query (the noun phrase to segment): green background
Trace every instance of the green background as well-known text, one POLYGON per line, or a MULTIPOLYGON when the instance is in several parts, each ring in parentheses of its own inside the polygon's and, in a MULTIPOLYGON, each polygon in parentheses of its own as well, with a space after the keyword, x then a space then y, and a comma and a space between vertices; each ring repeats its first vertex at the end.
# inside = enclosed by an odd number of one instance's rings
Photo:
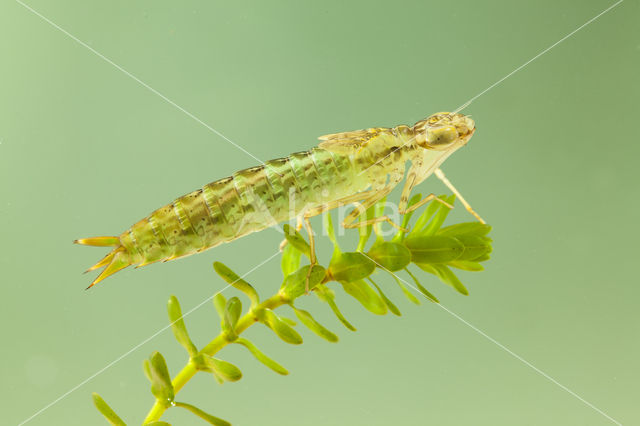
MULTIPOLYGON (((281 237, 271 229, 183 260, 121 272, 90 291, 83 291, 95 274, 80 274, 107 251, 71 245, 73 238, 117 234, 159 206, 206 183, 259 163, 13 0, 0 4, 0 282, 1 378, 2 424, 18 424, 167 325, 165 302, 174 293, 187 311, 225 286, 210 267, 218 259, 243 274, 275 251, 281 237)), ((494 253, 484 273, 460 273, 472 294, 465 298, 420 271, 424 284, 438 295, 443 305, 624 425, 640 423, 638 406, 640 337, 637 273, 640 201, 638 187, 639 3, 628 0, 476 100, 465 112, 472 115, 479 129, 469 144, 442 167, 478 212, 493 225, 494 253)), ((264 161, 315 146, 318 135, 337 131, 414 122, 437 111, 454 109, 613 3, 609 1, 477 1, 317 2, 121 1, 97 2, 30 0, 28 5, 264 161)), ((514 425, 606 425, 612 422, 441 308, 425 303, 417 307, 405 300, 388 277, 378 278, 404 315, 376 317, 339 291, 339 303, 358 331, 348 332, 315 297, 301 302, 341 337, 334 346, 303 330, 304 346, 287 346, 265 329, 254 326, 246 335, 292 372, 288 377, 278 376, 253 360, 241 347, 225 349, 220 356, 238 365, 246 376, 238 383, 219 386, 208 376, 197 377, 178 396, 238 425, 514 425)), ((33 419, 30 425, 105 424, 91 402, 90 393, 97 390, 127 422, 139 423, 153 402, 141 368, 143 358, 160 349, 174 373, 185 361, 185 353, 167 329, 33 419)), ((218 331, 218 321, 210 302, 185 319, 196 343, 202 345, 218 331)), ((248 276, 264 297, 273 293, 281 282, 278 257, 248 276)), ((175 424, 201 424, 192 415, 174 408, 164 419, 175 424)), ((433 177, 418 188, 424 193, 446 191, 433 177)), ((325 262, 331 249, 324 238, 318 250, 325 262)), ((471 220, 462 208, 451 214, 454 220, 471 220)))

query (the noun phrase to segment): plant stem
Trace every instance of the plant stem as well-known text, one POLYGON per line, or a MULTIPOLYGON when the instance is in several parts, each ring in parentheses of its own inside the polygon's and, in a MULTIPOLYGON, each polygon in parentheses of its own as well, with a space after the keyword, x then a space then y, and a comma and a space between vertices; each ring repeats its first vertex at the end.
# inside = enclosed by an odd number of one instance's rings
MULTIPOLYGON (((248 328, 257 322, 258 318, 254 312, 264 309, 274 309, 288 302, 279 292, 253 308, 238 320, 235 331, 238 336, 248 328)), ((172 381, 174 391, 176 395, 184 386, 198 371, 196 365, 190 360, 175 377, 172 381)), ((204 355, 211 356, 218 352, 228 344, 233 342, 228 339, 224 332, 222 332, 198 352, 199 355, 204 355)), ((156 401, 142 424, 145 424, 159 420, 169 406, 161 402, 156 401)))

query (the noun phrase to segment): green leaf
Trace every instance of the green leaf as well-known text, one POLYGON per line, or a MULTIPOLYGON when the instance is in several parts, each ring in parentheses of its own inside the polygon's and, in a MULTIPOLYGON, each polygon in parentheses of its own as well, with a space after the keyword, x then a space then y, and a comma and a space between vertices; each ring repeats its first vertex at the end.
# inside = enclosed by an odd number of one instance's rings
POLYGON ((335 302, 335 294, 332 290, 325 286, 320 286, 315 292, 318 298, 329 305, 332 311, 343 325, 348 329, 352 331, 356 331, 356 329, 343 315, 337 306, 335 302))
MULTIPOLYGON (((411 230, 410 235, 418 234, 423 231, 429 221, 432 217, 443 205, 436 201, 431 201, 427 206, 422 213, 418 218, 415 225, 411 230)), ((438 198, 446 201, 446 196, 441 194, 438 198)))
POLYGON ((464 250, 463 244, 455 238, 443 236, 411 236, 405 240, 405 244, 411 253, 411 261, 415 263, 427 264, 438 263, 446 263, 455 260, 461 256, 464 250))
POLYGON ((219 292, 214 296, 213 301, 213 303, 217 313, 222 321, 224 322, 225 314, 226 302, 226 298, 219 292))
POLYGON ((251 300, 251 308, 254 308, 259 302, 259 297, 257 292, 254 287, 244 280, 224 264, 219 262, 214 262, 213 265, 215 270, 222 279, 232 286, 246 295, 251 300))
POLYGON ((314 265, 310 272, 311 265, 306 265, 299 269, 294 273, 288 275, 285 279, 281 287, 280 293, 286 300, 291 301, 306 293, 307 285, 307 275, 308 277, 308 286, 309 290, 313 289, 320 284, 321 284, 326 275, 326 271, 325 268, 319 265, 314 265))
POLYGON ((467 260, 472 261, 482 256, 489 254, 492 250, 490 238, 474 235, 460 235, 455 238, 460 241, 464 245, 464 250, 461 256, 456 260, 467 260))
POLYGON ((262 322, 275 332, 275 334, 287 343, 294 344, 299 344, 303 343, 302 337, 291 327, 288 325, 273 312, 269 309, 264 309, 260 319, 261 323, 262 322))
POLYGON ((232 364, 226 361, 221 360, 210 356, 205 356, 204 360, 206 368, 205 370, 213 373, 216 378, 219 382, 225 381, 234 382, 239 380, 242 378, 242 374, 239 368, 232 364))
POLYGON ((242 312, 242 304, 240 300, 236 297, 232 297, 227 301, 225 309, 225 320, 228 324, 231 329, 235 332, 235 328, 240 317, 242 312))
POLYGON ((437 276, 441 281, 450 286, 460 293, 464 295, 469 295, 468 291, 464 285, 460 281, 457 277, 447 266, 439 264, 432 264, 428 265, 424 264, 418 264, 416 265, 425 271, 433 274, 437 276))
POLYGON ((176 339, 187 351, 190 357, 194 357, 198 351, 196 347, 191 340, 186 329, 178 300, 173 294, 168 301, 168 313, 172 330, 176 339))
POLYGON ((150 364, 148 359, 144 359, 143 362, 143 371, 145 375, 146 378, 151 382, 152 382, 152 378, 151 373, 150 364))
MULTIPOLYGON (((356 251, 363 251, 369 239, 373 229, 372 224, 364 227, 358 227, 359 235, 359 239, 356 251)), ((375 206, 371 206, 366 210, 365 214, 366 220, 371 220, 374 216, 375 211, 375 206)))
POLYGON ((288 325, 293 327, 297 325, 297 322, 283 315, 279 315, 279 318, 288 325))
POLYGON ((491 226, 477 222, 465 222, 444 227, 437 231, 437 235, 456 237, 464 235, 474 236, 478 236, 480 237, 485 236, 491 231, 491 226))
POLYGON ((232 341, 237 337, 234 329, 235 325, 232 320, 233 316, 227 310, 227 305, 228 303, 225 298, 220 292, 213 299, 213 303, 216 310, 218 314, 221 319, 221 328, 227 339, 227 340, 232 341))
MULTIPOLYGON (((436 233, 443 223, 450 211, 449 207, 441 203, 434 200, 428 206, 418 220, 410 235, 414 237, 423 236, 430 236, 436 233)), ((446 197, 443 195, 437 197, 453 206, 456 197, 453 195, 446 197)))
POLYGON ((158 401, 167 407, 174 401, 174 392, 167 366, 163 356, 155 350, 145 363, 145 371, 151 382, 151 391, 158 401))
POLYGON ((333 280, 341 282, 348 282, 360 280, 368 276, 374 271, 376 266, 375 263, 361 252, 347 252, 345 253, 341 253, 331 259, 328 271, 333 280))
POLYGON ((490 259, 490 255, 489 254, 485 254, 473 260, 475 262, 481 262, 486 261, 490 259))
POLYGON ((454 260, 456 261, 449 262, 448 265, 462 270, 475 272, 484 270, 484 268, 481 264, 474 261, 458 260, 454 260))
POLYGON ((413 293, 406 288, 406 287, 395 273, 388 271, 392 276, 397 284, 401 289, 408 300, 417 305, 420 305, 420 301, 415 297, 413 293))
POLYGON ((323 225, 327 231, 327 235, 334 247, 334 252, 341 252, 335 233, 332 221, 332 217, 330 211, 323 215, 323 225))
POLYGON ((126 426, 126 424, 113 410, 102 398, 100 395, 94 392, 92 395, 94 404, 100 412, 107 420, 111 425, 116 426, 126 426))
POLYGON ((206 421, 210 424, 217 426, 231 426, 231 423, 217 417, 213 416, 190 404, 179 402, 175 402, 175 406, 179 407, 184 408, 191 412, 202 419, 206 421))
POLYGON ((342 285, 346 293, 350 295, 360 302, 366 309, 375 314, 380 315, 386 314, 387 310, 387 306, 382 298, 363 280, 360 280, 352 282, 341 282, 342 285))
MULTIPOLYGON (((435 202, 439 206, 438 210, 432 220, 424 229, 420 231, 419 235, 428 236, 434 235, 440 228, 444 222, 449 213, 450 213, 451 209, 445 205, 441 203, 435 202)), ((455 201, 455 195, 451 195, 444 200, 453 206, 455 201)))
POLYGON ((289 275, 294 272, 299 268, 301 256, 301 252, 293 247, 291 244, 287 244, 284 249, 282 256, 281 267, 283 274, 284 279, 289 275))
POLYGON ((300 233, 293 228, 288 224, 283 224, 284 235, 290 245, 291 245, 295 248, 308 257, 310 257, 310 247, 306 240, 302 237, 300 233))
POLYGON ((263 353, 254 345, 249 341, 243 338, 238 338, 234 343, 240 344, 248 349, 254 356, 257 360, 263 364, 277 373, 283 375, 287 375, 289 374, 288 370, 272 359, 267 356, 263 353))
POLYGON ((401 244, 386 241, 375 245, 374 245, 367 254, 377 265, 390 271, 395 271, 403 269, 411 262, 411 253, 408 248, 401 244))
POLYGON ((439 303, 439 300, 430 292, 425 288, 424 288, 416 277, 411 273, 409 269, 405 269, 406 271, 411 277, 416 285, 418 289, 426 298, 435 303, 439 303))
POLYGON ((171 424, 163 421, 152 421, 154 422, 146 423, 145 422, 144 426, 171 426, 171 424))
POLYGON ((460 293, 464 295, 468 295, 469 293, 467 289, 458 278, 447 266, 443 265, 433 265, 438 272, 438 276, 445 282, 451 286, 460 293))
POLYGON ((399 310, 383 292, 377 284, 370 278, 367 279, 374 285, 378 292, 380 296, 383 300, 389 309, 393 314, 397 316, 401 316, 401 312, 399 310))
POLYGON ((304 325, 306 325, 309 329, 322 338, 330 342, 338 342, 338 337, 333 333, 320 324, 314 319, 310 313, 304 310, 298 309, 291 305, 296 315, 304 325))

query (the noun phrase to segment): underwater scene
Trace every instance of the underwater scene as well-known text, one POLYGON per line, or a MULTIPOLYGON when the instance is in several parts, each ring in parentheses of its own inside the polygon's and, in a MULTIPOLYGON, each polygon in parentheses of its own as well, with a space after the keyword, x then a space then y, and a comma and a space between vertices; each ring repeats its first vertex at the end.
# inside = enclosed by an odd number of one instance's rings
POLYGON ((507 425, 628 425, 640 423, 637 401, 640 376, 640 283, 636 276, 640 227, 638 107, 640 58, 639 3, 630 0, 542 1, 259 2, 141 1, 100 2, 17 0, 0 4, 0 52, 0 236, 2 424, 21 425, 507 425))

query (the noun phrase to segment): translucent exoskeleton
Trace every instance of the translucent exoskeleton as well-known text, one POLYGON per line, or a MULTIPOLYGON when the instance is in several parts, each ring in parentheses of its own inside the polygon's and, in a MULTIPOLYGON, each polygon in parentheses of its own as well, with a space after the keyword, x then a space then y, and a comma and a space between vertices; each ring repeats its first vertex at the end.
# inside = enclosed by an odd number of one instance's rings
POLYGON ((105 268, 89 287, 129 265, 143 266, 158 261, 167 261, 199 252, 297 217, 308 231, 311 248, 311 262, 315 263, 314 241, 309 218, 340 206, 351 204, 358 205, 342 222, 346 229, 384 221, 398 227, 388 216, 356 221, 365 210, 390 193, 400 182, 405 181, 399 205, 399 213, 403 214, 433 200, 444 202, 431 194, 407 209, 411 189, 433 173, 451 189, 469 212, 484 223, 444 175, 439 166, 453 153, 467 143, 476 130, 472 119, 459 113, 440 112, 411 126, 401 125, 391 128, 372 128, 321 136, 319 147, 237 172, 233 175, 208 184, 156 210, 118 236, 88 238, 76 240, 78 244, 114 247, 112 251, 90 269, 105 268), (412 165, 405 171, 408 161, 412 165))

